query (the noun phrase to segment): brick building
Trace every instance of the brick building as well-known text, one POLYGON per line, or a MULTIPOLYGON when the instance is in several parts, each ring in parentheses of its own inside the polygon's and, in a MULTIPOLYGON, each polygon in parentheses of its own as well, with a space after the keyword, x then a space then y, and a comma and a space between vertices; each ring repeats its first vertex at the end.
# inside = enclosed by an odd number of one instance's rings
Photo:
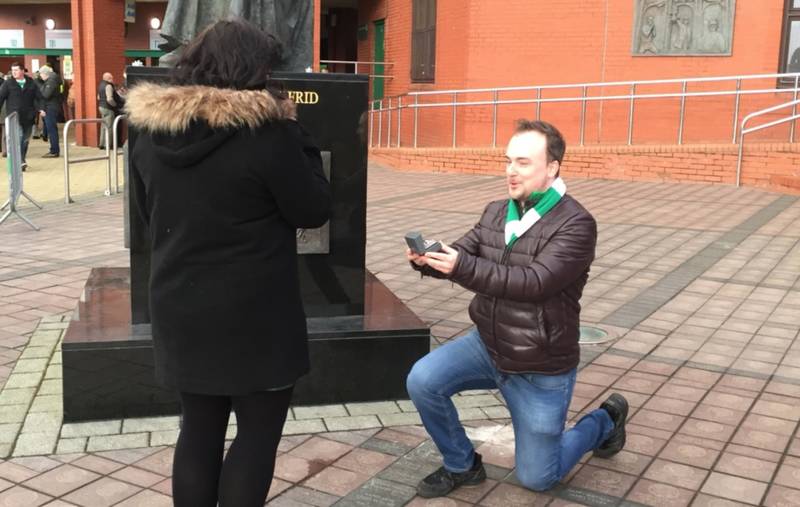
MULTIPOLYGON (((372 88, 375 99, 384 96, 383 108, 393 110, 372 114, 371 143, 374 155, 395 165, 410 168, 431 166, 446 170, 496 173, 502 165, 502 151, 491 149, 493 139, 502 147, 516 118, 537 116, 537 103, 466 106, 451 107, 452 102, 492 102, 494 91, 414 96, 407 93, 452 90, 773 74, 799 70, 789 64, 800 43, 800 0, 740 0, 727 4, 732 11, 730 44, 719 53, 688 56, 643 54, 640 39, 645 16, 636 17, 636 6, 687 5, 713 10, 720 1, 596 0, 563 0, 559 2, 520 0, 489 1, 477 0, 358 0, 359 31, 358 61, 371 61, 383 55, 390 78, 372 88), (445 103, 442 107, 407 108, 414 103, 445 103), (374 41, 384 40, 382 51, 374 41), (397 112, 398 96, 404 107, 397 112)), ((748 113, 794 99, 794 82, 772 78, 742 80, 738 108, 735 94, 686 98, 683 105, 684 119, 681 127, 681 97, 636 99, 632 123, 630 99, 596 100, 600 96, 629 96, 632 85, 588 87, 585 93, 590 99, 582 112, 581 100, 541 103, 539 116, 560 126, 572 148, 568 153, 567 172, 580 175, 631 179, 690 180, 732 183, 735 179, 737 150, 733 142, 734 126, 748 113), (755 94, 751 91, 777 89, 781 92, 755 94), (631 147, 627 142, 631 123, 631 147), (582 136, 585 147, 577 147, 582 136)), ((800 188, 796 148, 789 143, 790 123, 748 135, 741 181, 788 190, 800 188)), ((737 79, 727 81, 687 83, 688 93, 736 91, 737 79)), ((681 94, 683 83, 637 84, 636 94, 681 94)), ((541 90, 546 99, 581 98, 583 87, 541 90)), ((499 92, 499 100, 522 101, 538 98, 536 90, 499 92)), ((768 122, 792 113, 790 107, 761 119, 768 122)), ((716 19, 698 19, 697 36, 716 19)))

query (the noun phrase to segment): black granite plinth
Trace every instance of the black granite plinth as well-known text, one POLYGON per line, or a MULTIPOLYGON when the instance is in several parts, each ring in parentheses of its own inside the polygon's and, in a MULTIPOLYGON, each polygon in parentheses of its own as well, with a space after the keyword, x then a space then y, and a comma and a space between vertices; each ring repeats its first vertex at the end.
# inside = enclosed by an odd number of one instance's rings
MULTIPOLYGON (((152 342, 149 325, 132 325, 130 307, 130 271, 126 268, 94 268, 62 343, 64 420, 68 422, 176 414, 180 411, 176 393, 159 386, 154 380, 152 342)), ((364 287, 364 313, 360 315, 308 318, 312 371, 297 384, 293 401, 295 405, 406 399, 405 378, 413 363, 429 350, 429 328, 378 279, 367 270, 364 287)))

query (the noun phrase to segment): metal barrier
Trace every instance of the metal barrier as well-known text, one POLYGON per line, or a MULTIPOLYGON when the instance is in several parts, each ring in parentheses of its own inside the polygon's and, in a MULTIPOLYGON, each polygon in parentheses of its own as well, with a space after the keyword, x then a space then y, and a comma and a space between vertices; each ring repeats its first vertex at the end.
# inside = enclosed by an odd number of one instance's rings
MULTIPOLYGON (((797 106, 800 105, 800 100, 795 100, 757 111, 750 114, 746 115, 742 121, 739 137, 739 144, 737 165, 736 178, 736 186, 739 187, 741 179, 741 172, 743 157, 743 148, 744 136, 747 134, 782 124, 800 119, 800 114, 797 114, 797 106), (748 128, 746 126, 747 122, 754 118, 783 109, 788 107, 792 107, 792 115, 763 124, 748 128)), ((790 134, 790 142, 794 142, 794 129, 792 128, 790 134)))
POLYGON ((0 208, 2 210, 9 206, 9 210, 0 218, 0 225, 3 223, 13 214, 17 216, 28 225, 35 230, 40 230, 37 226, 19 211, 16 206, 19 197, 23 196, 40 209, 43 207, 25 192, 23 186, 22 163, 21 144, 22 130, 18 120, 18 112, 13 112, 5 118, 5 133, 7 149, 7 163, 9 178, 9 198, 0 208))
MULTIPOLYGON (((397 111, 396 148, 401 146, 400 117, 403 109, 414 110, 413 147, 418 147, 418 113, 419 109, 448 107, 452 108, 452 146, 456 148, 457 132, 457 108, 469 106, 492 106, 492 148, 497 146, 497 110, 499 105, 520 104, 536 104, 536 118, 541 118, 541 106, 545 103, 581 103, 579 144, 584 143, 587 102, 629 101, 627 140, 628 145, 633 143, 635 100, 675 98, 680 100, 680 111, 677 129, 677 144, 683 144, 686 99, 690 97, 713 97, 730 96, 734 97, 732 125, 732 143, 737 143, 740 103, 742 95, 779 94, 791 93, 796 100, 800 89, 800 73, 776 73, 769 74, 745 75, 699 78, 605 82, 552 85, 445 90, 417 92, 372 101, 369 110, 370 145, 372 147, 372 132, 374 125, 374 116, 378 114, 378 147, 382 147, 383 139, 382 130, 384 111, 391 123, 391 111, 397 111), (777 79, 794 83, 794 87, 784 88, 775 87, 742 91, 742 82, 758 79, 777 79), (730 82, 735 83, 735 89, 689 92, 689 85, 696 83, 714 83, 730 82), (681 91, 668 93, 637 93, 637 86, 681 84, 681 91), (589 96, 589 89, 629 86, 629 93, 623 94, 589 96), (542 93, 549 90, 565 90, 573 89, 581 91, 579 96, 545 98, 542 93), (535 98, 501 99, 501 93, 527 91, 535 93, 535 98), (491 99, 459 101, 459 96, 478 93, 491 94, 491 99), (420 97, 439 97, 445 97, 442 102, 420 103, 420 97)), ((392 138, 389 134, 386 145, 392 148, 392 138)), ((790 143, 794 142, 794 126, 790 143)), ((391 134, 391 125, 388 130, 391 134)))
POLYGON ((127 120, 127 115, 119 115, 114 120, 112 124, 112 154, 113 152, 112 161, 112 169, 114 177, 114 189, 115 193, 119 193, 119 161, 118 144, 119 140, 118 131, 119 131, 118 127, 120 120, 127 120))
POLYGON ((88 119, 75 119, 67 121, 63 130, 64 148, 64 173, 65 203, 69 204, 73 202, 70 195, 70 180, 69 167, 71 164, 101 160, 107 160, 107 183, 105 193, 106 197, 112 195, 111 168, 111 159, 110 142, 108 129, 101 118, 92 118, 88 119), (74 124, 92 124, 94 123, 100 124, 104 137, 105 155, 84 157, 70 160, 68 136, 70 127, 74 124))
MULTIPOLYGON (((393 66, 394 62, 384 62, 362 61, 354 61, 332 60, 320 60, 320 64, 343 64, 354 65, 354 73, 359 74, 359 65, 364 66, 368 66, 371 68, 377 65, 393 66)), ((382 74, 373 74, 370 70, 369 77, 374 78, 394 79, 392 75, 382 74)))

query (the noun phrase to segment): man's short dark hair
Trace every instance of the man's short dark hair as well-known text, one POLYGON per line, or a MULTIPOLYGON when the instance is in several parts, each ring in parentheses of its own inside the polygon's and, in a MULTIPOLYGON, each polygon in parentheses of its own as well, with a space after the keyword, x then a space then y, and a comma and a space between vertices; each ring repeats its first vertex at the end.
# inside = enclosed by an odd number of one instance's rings
POLYGON ((546 137, 547 147, 547 162, 557 161, 561 165, 565 153, 566 145, 565 141, 559 130, 553 125, 547 122, 536 120, 519 119, 516 124, 514 135, 529 132, 538 132, 542 134, 546 137))
POLYGON ((16 67, 22 69, 23 67, 21 63, 14 61, 16 62, 11 63, 11 68, 16 67))
POLYGON ((212 24, 191 41, 181 54, 172 73, 173 84, 184 85, 201 85, 242 90, 256 90, 266 88, 272 68, 281 61, 282 45, 275 37, 243 19, 222 20, 212 24))

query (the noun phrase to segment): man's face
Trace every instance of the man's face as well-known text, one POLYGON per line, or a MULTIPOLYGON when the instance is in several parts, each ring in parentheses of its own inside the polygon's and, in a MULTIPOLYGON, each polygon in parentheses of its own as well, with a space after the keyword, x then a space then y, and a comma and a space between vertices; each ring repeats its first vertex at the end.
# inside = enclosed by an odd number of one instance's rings
POLYGON ((559 167, 558 161, 554 161, 548 164, 547 159, 547 141, 545 135, 534 131, 530 131, 514 135, 509 142, 506 152, 507 165, 506 169, 508 192, 511 198, 517 200, 524 200, 533 192, 546 190, 552 183, 556 177, 559 167))
POLYGON ((23 79, 24 75, 24 72, 22 68, 17 66, 12 66, 11 69, 12 74, 13 78, 18 80, 23 79))

